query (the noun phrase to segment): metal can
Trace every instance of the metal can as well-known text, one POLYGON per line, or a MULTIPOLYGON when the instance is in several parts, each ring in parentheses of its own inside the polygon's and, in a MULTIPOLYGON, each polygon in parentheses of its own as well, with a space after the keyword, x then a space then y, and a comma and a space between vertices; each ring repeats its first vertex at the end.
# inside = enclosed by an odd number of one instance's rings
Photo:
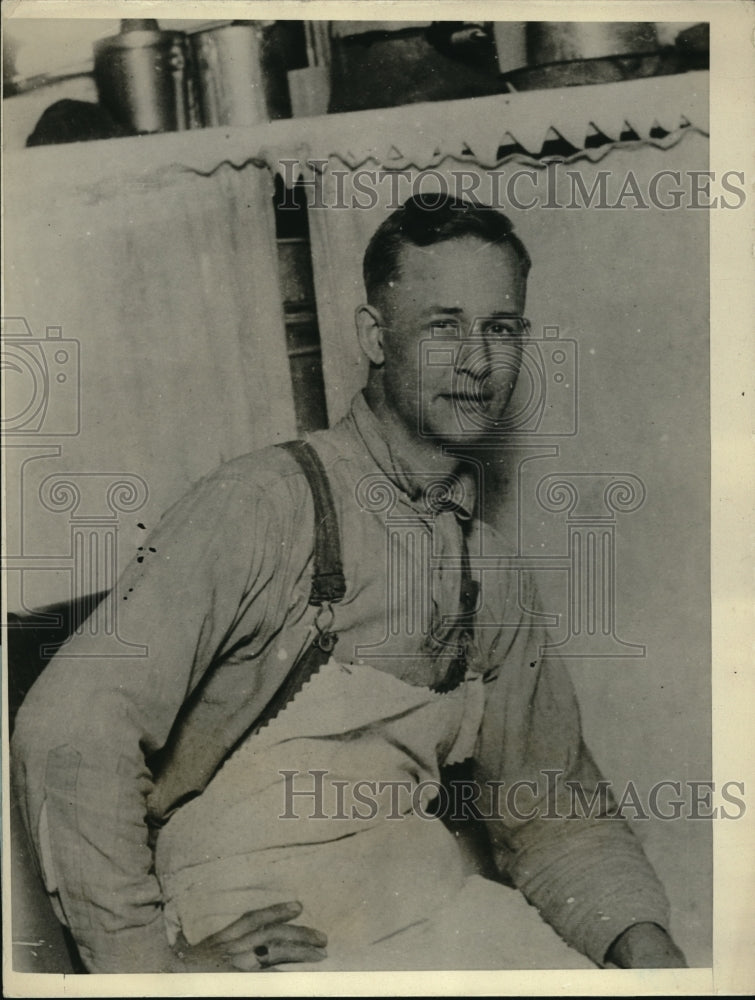
POLYGON ((182 32, 141 29, 127 30, 96 42, 94 47, 95 61, 94 70, 100 101, 117 119, 137 133, 149 133, 186 130, 189 126, 189 85, 187 69, 186 35, 182 32))
POLYGON ((265 22, 252 22, 245 24, 228 24, 196 32, 191 35, 199 107, 202 121, 205 127, 229 125, 240 126, 254 125, 280 116, 271 105, 271 82, 266 71, 266 51, 265 22))

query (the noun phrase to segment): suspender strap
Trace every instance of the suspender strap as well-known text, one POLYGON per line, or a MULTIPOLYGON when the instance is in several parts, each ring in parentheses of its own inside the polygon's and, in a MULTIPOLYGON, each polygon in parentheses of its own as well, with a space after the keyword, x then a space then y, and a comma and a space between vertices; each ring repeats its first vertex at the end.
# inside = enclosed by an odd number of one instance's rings
MULTIPOLYGON (((258 732, 281 712, 307 681, 329 660, 338 638, 337 633, 330 631, 332 612, 330 605, 342 599, 346 590, 342 566, 339 527, 327 474, 314 448, 304 441, 293 441, 278 445, 292 455, 306 475, 312 494, 315 514, 314 569, 309 603, 321 605, 315 620, 315 633, 251 727, 247 730, 236 744, 258 732)), ((192 791, 183 796, 161 817, 151 816, 150 822, 154 828, 162 826, 177 808, 196 795, 206 786, 209 776, 204 774, 188 784, 192 791)), ((235 748, 225 749, 226 754, 235 748)))
POLYGON ((331 604, 339 602, 347 591, 342 566, 339 526, 329 482, 320 458, 310 444, 299 440, 280 444, 299 464, 307 478, 313 498, 315 519, 314 568, 309 603, 321 607, 315 622, 317 634, 304 650, 247 735, 253 735, 279 714, 310 678, 328 661, 337 641, 337 634, 328 630, 332 620, 331 604))
POLYGON ((345 594, 346 588, 342 565, 339 526, 329 482, 323 465, 316 451, 308 442, 297 440, 278 445, 295 458, 308 479, 314 503, 315 524, 314 569, 309 603, 316 605, 339 602, 345 594))

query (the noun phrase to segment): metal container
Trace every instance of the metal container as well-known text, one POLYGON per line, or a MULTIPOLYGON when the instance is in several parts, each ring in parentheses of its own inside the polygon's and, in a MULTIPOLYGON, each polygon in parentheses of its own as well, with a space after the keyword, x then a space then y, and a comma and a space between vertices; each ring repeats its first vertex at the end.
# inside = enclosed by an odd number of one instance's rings
POLYGON ((205 126, 247 126, 277 118, 290 116, 290 106, 285 80, 285 70, 277 66, 276 27, 273 22, 248 22, 244 24, 228 24, 193 33, 190 37, 194 60, 198 101, 202 121, 205 126))
POLYGON ((94 70, 100 101, 116 118, 135 132, 150 133, 183 130, 189 128, 189 85, 186 67, 186 42, 184 33, 138 27, 134 30, 125 26, 120 34, 102 39, 94 44, 95 65, 94 70))
POLYGON ((658 51, 659 47, 657 32, 654 24, 649 22, 576 22, 532 21, 527 24, 527 60, 530 67, 570 61, 617 56, 634 56, 658 51))

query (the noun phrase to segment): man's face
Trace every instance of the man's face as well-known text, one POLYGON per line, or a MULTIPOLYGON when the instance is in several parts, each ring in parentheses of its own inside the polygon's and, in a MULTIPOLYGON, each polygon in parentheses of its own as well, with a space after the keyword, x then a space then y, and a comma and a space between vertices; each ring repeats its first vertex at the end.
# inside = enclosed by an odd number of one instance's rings
POLYGON ((461 443, 492 433, 510 401, 520 367, 522 347, 521 330, 512 319, 523 315, 527 282, 517 256, 510 247, 492 245, 472 236, 424 247, 406 245, 400 255, 400 277, 385 293, 381 310, 386 327, 383 334, 384 365, 383 378, 386 405, 413 437, 445 443, 461 443))

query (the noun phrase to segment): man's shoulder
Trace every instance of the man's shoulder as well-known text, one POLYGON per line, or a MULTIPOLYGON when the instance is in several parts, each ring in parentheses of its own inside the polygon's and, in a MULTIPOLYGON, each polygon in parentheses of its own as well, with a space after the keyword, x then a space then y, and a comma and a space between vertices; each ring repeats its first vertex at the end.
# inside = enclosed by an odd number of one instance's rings
MULTIPOLYGON (((299 499, 306 488, 306 477, 302 467, 290 452, 276 443, 227 460, 203 478, 198 486, 206 488, 213 492, 220 489, 235 489, 269 498, 274 497, 280 498, 283 494, 299 499)), ((337 427, 316 432, 304 438, 314 447, 321 460, 329 479, 339 459, 343 457, 343 443, 337 427)))
POLYGON ((225 483, 236 483, 254 488, 266 488, 297 473, 298 468, 286 450, 278 445, 269 445, 225 461, 206 477, 206 481, 216 484, 225 483))

